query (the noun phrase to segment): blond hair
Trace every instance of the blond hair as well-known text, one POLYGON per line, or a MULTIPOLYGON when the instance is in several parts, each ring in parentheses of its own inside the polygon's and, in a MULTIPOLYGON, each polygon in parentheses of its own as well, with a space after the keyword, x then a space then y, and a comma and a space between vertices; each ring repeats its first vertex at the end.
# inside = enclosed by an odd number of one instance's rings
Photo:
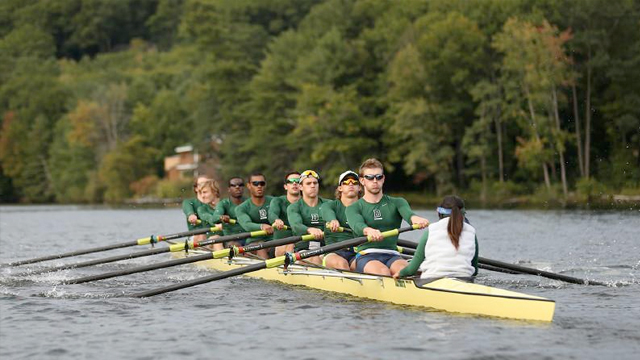
POLYGON ((364 169, 379 168, 383 170, 384 170, 382 163, 378 160, 374 158, 369 158, 362 163, 359 169, 359 175, 361 178, 364 174, 364 169))
POLYGON ((217 181, 213 180, 208 180, 199 187, 198 190, 201 190, 206 187, 209 187, 214 195, 218 198, 220 197, 220 189, 218 184, 217 181))

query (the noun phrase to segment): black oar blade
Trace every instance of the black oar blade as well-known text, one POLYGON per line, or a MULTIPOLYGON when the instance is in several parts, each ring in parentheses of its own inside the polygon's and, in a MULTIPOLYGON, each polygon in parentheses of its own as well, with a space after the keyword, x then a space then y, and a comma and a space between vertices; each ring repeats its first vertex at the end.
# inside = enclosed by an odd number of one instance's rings
POLYGON ((244 274, 266 268, 266 262, 262 262, 231 270, 225 272, 204 277, 162 288, 132 294, 131 296, 139 298, 149 297, 186 288, 210 282, 244 274))

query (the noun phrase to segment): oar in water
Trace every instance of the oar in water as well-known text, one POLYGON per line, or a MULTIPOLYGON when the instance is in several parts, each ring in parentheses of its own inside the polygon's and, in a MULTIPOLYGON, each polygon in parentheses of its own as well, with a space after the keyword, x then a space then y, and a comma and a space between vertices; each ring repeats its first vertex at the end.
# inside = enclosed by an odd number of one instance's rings
POLYGON ((204 246, 249 238, 249 237, 262 236, 266 235, 266 231, 254 231, 218 237, 218 238, 201 241, 192 240, 174 244, 163 248, 158 248, 121 255, 87 261, 73 264, 69 264, 47 268, 31 272, 27 272, 19 275, 35 275, 49 272, 86 267, 119 261, 137 258, 155 255, 163 253, 174 252, 193 249, 204 246))
MULTIPOLYGON (((207 233, 208 232, 218 232, 222 231, 222 224, 217 224, 215 226, 167 235, 160 235, 158 236, 152 235, 148 237, 138 239, 133 241, 92 248, 70 252, 31 259, 18 261, 7 264, 9 266, 16 266, 36 263, 51 260, 64 258, 111 250, 116 249, 140 245, 154 244, 158 242, 207 233)), ((235 223, 234 219, 231 223, 235 223)))
MULTIPOLYGON (((486 270, 502 272, 508 273, 527 274, 535 275, 551 279, 582 285, 596 285, 609 286, 605 283, 592 280, 582 279, 555 273, 532 268, 525 267, 482 257, 478 257, 478 263, 480 268, 484 268, 486 270)), ((418 245, 415 242, 402 239, 398 239, 398 245, 409 248, 414 248, 418 245)))
MULTIPOLYGON (((187 257, 180 259, 171 260, 164 262, 101 274, 83 277, 63 282, 66 284, 77 284, 100 280, 143 272, 176 266, 184 264, 197 262, 206 260, 237 256, 249 252, 285 245, 301 241, 309 241, 314 239, 313 235, 304 235, 302 236, 294 236, 266 242, 257 243, 239 247, 235 246, 205 254, 187 257)), ((260 236, 265 235, 262 231, 257 231, 251 236, 260 236)))
MULTIPOLYGON (((224 272, 161 288, 137 293, 130 295, 133 297, 148 297, 202 284, 265 269, 288 264, 311 257, 333 252, 342 249, 357 246, 369 240, 366 236, 343 241, 316 249, 293 253, 288 253, 282 256, 260 262, 224 272)), ((420 228, 416 225, 413 226, 382 232, 383 237, 395 236, 400 233, 420 228)))

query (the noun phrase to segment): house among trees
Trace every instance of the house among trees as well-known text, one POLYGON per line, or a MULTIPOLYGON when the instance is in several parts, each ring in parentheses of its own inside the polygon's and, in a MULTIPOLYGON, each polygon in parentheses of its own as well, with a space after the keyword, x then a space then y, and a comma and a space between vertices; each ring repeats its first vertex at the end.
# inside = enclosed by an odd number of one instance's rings
POLYGON ((165 178, 171 180, 190 179, 198 175, 198 168, 200 161, 200 157, 198 153, 192 145, 185 145, 174 148, 176 155, 170 156, 164 158, 164 164, 165 178))

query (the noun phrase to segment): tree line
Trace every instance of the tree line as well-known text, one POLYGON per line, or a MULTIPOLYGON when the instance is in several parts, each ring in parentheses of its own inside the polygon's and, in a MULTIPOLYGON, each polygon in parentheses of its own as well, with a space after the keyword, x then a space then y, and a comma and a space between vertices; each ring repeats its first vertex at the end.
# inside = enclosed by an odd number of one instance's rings
POLYGON ((163 181, 163 159, 178 145, 193 144, 205 159, 218 163, 221 177, 260 171, 275 180, 291 169, 317 168, 327 180, 371 157, 383 159, 394 190, 438 194, 463 191, 483 199, 494 196, 539 195, 566 199, 610 193, 639 193, 640 184, 640 0, 472 0, 468 1, 380 0, 6 0, 0 2, 0 195, 2 202, 117 202, 134 196, 171 194, 175 185, 163 181))

